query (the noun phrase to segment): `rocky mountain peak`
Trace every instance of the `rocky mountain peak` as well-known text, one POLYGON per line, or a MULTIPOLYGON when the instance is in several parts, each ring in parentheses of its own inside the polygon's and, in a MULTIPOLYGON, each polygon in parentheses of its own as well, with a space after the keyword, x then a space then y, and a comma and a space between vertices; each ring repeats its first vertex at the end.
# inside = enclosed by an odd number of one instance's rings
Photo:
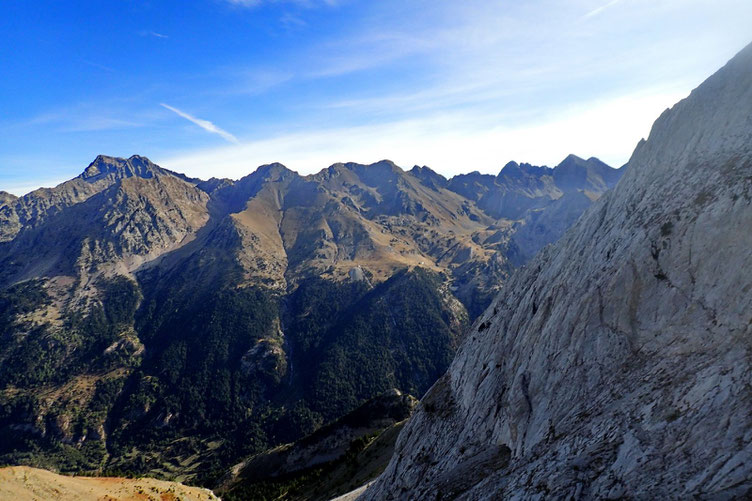
POLYGON ((354 162, 336 163, 314 175, 308 177, 315 182, 322 183, 332 189, 340 189, 346 186, 358 185, 382 192, 386 191, 392 192, 399 187, 404 187, 407 173, 391 161, 383 160, 372 164, 362 164, 354 162))
POLYGON ((433 189, 437 189, 445 187, 449 181, 445 177, 426 166, 421 167, 416 165, 408 172, 418 179, 424 184, 433 189))
POLYGON ((18 199, 18 197, 12 194, 5 191, 0 191, 0 207, 7 205, 13 202, 18 199))
POLYGON ((338 162, 333 164, 319 172, 313 175, 313 177, 322 178, 331 178, 339 176, 346 176, 350 175, 352 170, 350 166, 355 165, 351 163, 347 164, 340 162, 338 162))
POLYGON ((102 155, 98 155, 95 159, 84 171, 80 177, 86 181, 93 182, 101 179, 107 176, 113 176, 119 178, 134 177, 151 178, 161 169, 145 157, 134 155, 127 159, 102 155))
POLYGON ((610 167, 599 159, 592 157, 586 160, 571 153, 560 163, 553 169, 552 174, 557 186, 564 190, 576 190, 587 189, 598 192, 605 191, 614 185, 619 178, 619 172, 610 167))
POLYGON ((544 166, 535 166, 529 163, 518 163, 514 161, 510 161, 501 170, 497 177, 500 180, 519 180, 526 177, 539 178, 542 176, 550 174, 551 168, 544 166))
POLYGON ((39 188, 19 198, 6 199, 7 210, 0 213, 0 242, 12 240, 23 228, 29 229, 37 226, 67 207, 73 206, 82 202, 126 178, 133 177, 148 179, 160 175, 174 177, 193 184, 197 181, 161 168, 154 164, 147 158, 135 155, 127 159, 100 155, 78 176, 52 188, 39 188))
MULTIPOLYGON (((368 165, 366 167, 373 169, 381 169, 389 171, 401 171, 403 170, 392 161, 387 159, 384 159, 368 165)), ((345 165, 357 166, 363 164, 350 163, 345 165)))
POLYGON ((297 176, 297 173, 291 170, 284 165, 278 162, 263 165, 257 168, 255 174, 262 176, 265 180, 274 181, 293 176, 297 176))
POLYGON ((557 166, 571 165, 569 164, 582 165, 588 161, 578 156, 570 153, 563 161, 557 166))
POLYGON ((371 186, 379 186, 388 183, 394 183, 406 173, 393 162, 389 160, 381 160, 381 161, 367 165, 355 163, 348 163, 344 165, 359 177, 362 181, 371 186))

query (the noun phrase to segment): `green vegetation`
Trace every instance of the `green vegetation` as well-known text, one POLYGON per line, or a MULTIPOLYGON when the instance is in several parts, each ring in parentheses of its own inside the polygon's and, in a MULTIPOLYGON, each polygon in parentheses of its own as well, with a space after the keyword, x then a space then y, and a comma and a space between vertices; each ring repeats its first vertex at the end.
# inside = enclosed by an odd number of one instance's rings
POLYGON ((131 349, 108 349, 126 333, 132 331, 132 323, 141 296, 136 283, 124 277, 117 277, 111 280, 103 280, 96 284, 102 295, 101 303, 94 303, 85 311, 72 311, 61 326, 53 328, 48 324, 23 320, 23 315, 37 311, 51 304, 51 299, 44 289, 41 281, 25 282, 9 288, 0 297, 0 316, 7 331, 0 339, 0 389, 14 388, 12 392, 0 393, 0 431, 10 439, 0 442, 0 464, 27 464, 73 472, 84 472, 100 469, 107 453, 99 434, 124 382, 122 376, 108 374, 113 368, 126 369, 138 363, 131 349), (50 400, 44 396, 46 392, 60 393, 60 397, 50 400), (26 427, 25 435, 8 427, 26 427), (24 330, 28 329, 22 336, 10 335, 24 330))
POLYGON ((321 336, 308 358, 316 361, 315 367, 309 367, 311 376, 306 395, 312 409, 322 414, 326 422, 343 415, 368 399, 391 388, 397 388, 413 395, 422 395, 447 368, 453 355, 458 333, 451 330, 451 314, 443 304, 439 294, 440 276, 417 268, 412 272, 402 271, 366 294, 343 312, 321 336))
POLYGON ((30 280, 12 286, 0 293, 0 328, 7 330, 13 324, 13 320, 16 315, 29 313, 39 308, 47 305, 51 303, 51 299, 44 288, 42 280, 30 280))
POLYGON ((404 270, 372 289, 364 282, 335 283, 314 277, 305 281, 285 298, 258 287, 239 287, 232 268, 199 282, 183 271, 170 278, 142 276, 139 284, 123 276, 97 283, 101 300, 81 309, 64 312, 62 325, 30 324, 21 338, 20 317, 51 303, 42 283, 29 282, 7 290, 0 296, 4 333, 0 340, 0 431, 14 438, 0 443, 0 463, 35 465, 77 473, 103 471, 187 479, 207 486, 242 457, 297 439, 342 416, 378 394, 395 387, 420 396, 448 368, 459 333, 456 320, 440 295, 442 276, 423 270, 404 270), (42 398, 51 391, 60 396, 54 400, 42 398))
POLYGON ((0 316, 7 331, 19 332, 24 328, 29 329, 21 340, 6 334, 2 336, 0 348, 6 359, 0 366, 0 388, 10 385, 25 387, 47 383, 63 383, 75 375, 96 370, 104 370, 110 366, 122 366, 125 360, 121 358, 114 360, 105 351, 132 323, 140 295, 137 284, 127 278, 118 277, 110 281, 103 281, 98 284, 102 292, 102 304, 94 304, 86 311, 72 311, 61 329, 51 329, 45 324, 37 325, 29 321, 23 326, 18 325, 18 315, 38 309, 50 303, 50 299, 38 281, 25 283, 9 288, 0 299, 0 316))
MULTIPOLYGON (((217 439, 225 441, 220 455, 233 459, 265 448, 268 444, 262 424, 270 411, 267 389, 270 376, 243 365, 242 358, 259 340, 270 334, 277 313, 275 301, 264 291, 254 288, 233 288, 210 294, 197 294, 186 308, 178 310, 161 306, 147 309, 151 313, 139 320, 143 327, 146 350, 152 354, 133 375, 130 387, 121 397, 113 420, 112 449, 119 457, 134 448, 145 452, 167 448, 167 444, 181 437, 195 437, 201 441, 217 439)), ((133 470, 152 469, 156 464, 123 462, 120 468, 133 470)), ((218 468, 226 466, 224 462, 209 466, 218 468)))

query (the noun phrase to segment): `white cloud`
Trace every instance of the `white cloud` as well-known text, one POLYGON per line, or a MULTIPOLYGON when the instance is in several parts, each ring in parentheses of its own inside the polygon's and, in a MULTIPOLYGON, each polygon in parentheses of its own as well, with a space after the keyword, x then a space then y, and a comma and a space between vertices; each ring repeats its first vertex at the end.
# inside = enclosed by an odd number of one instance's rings
POLYGON ((208 132, 216 134, 220 136, 224 139, 229 142, 238 144, 239 142, 235 136, 228 132, 220 128, 208 120, 200 119, 178 109, 164 103, 160 103, 161 106, 171 111, 197 125, 208 132))
POLYGON ((144 127, 150 122, 151 117, 144 113, 134 113, 132 109, 128 109, 124 103, 101 102, 83 102, 64 107, 47 111, 15 125, 18 128, 42 126, 52 126, 56 132, 87 132, 119 130, 144 127))
POLYGON ((540 121, 522 124, 500 122, 497 126, 483 129, 473 125, 476 115, 447 114, 375 125, 289 134, 232 146, 186 153, 157 161, 165 167, 194 176, 205 178, 215 176, 238 178, 251 173, 258 165, 278 161, 303 174, 313 173, 337 161, 373 162, 387 158, 404 167, 428 165, 447 176, 474 170, 496 174, 503 164, 512 159, 539 164, 555 165, 571 152, 585 157, 596 156, 617 167, 626 161, 640 138, 647 136, 652 123, 664 109, 683 97, 683 92, 657 90, 649 93, 622 97, 563 110, 540 121))

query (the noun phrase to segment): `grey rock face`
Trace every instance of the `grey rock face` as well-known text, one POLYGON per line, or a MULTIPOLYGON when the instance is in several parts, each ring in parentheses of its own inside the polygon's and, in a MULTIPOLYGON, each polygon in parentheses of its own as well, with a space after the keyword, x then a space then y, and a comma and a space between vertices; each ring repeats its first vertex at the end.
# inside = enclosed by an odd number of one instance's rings
POLYGON ((592 206, 558 244, 543 251, 527 267, 515 273, 467 337, 448 373, 434 385, 401 435, 389 468, 361 499, 452 499, 635 498, 640 499, 749 497, 752 493, 752 156, 752 49, 750 45, 715 75, 657 120, 648 141, 640 142, 619 185, 592 206))
MULTIPOLYGON (((0 242, 0 285, 7 285, 35 277, 64 275, 76 276, 85 283, 83 277, 106 270, 127 273, 184 243, 208 221, 207 206, 209 196, 194 185, 153 165, 153 170, 134 173, 114 173, 97 167, 101 156, 85 170, 83 176, 115 176, 107 181, 100 180, 91 186, 102 190, 71 206, 52 207, 38 215, 38 220, 29 223, 9 242, 0 242), (96 183, 112 183, 104 189, 96 183)), ((80 177, 47 191, 50 196, 47 201, 55 199, 69 191, 72 183, 80 181, 80 177)), ((40 199, 33 192, 24 198, 24 203, 37 203, 40 199)), ((127 168, 136 157, 129 159, 113 159, 127 168)))
POLYGON ((121 180, 132 177, 149 178, 160 175, 178 178, 185 181, 194 181, 182 175, 161 168, 144 157, 134 155, 127 159, 99 155, 80 175, 53 188, 39 188, 19 198, 0 191, 0 242, 12 241, 22 229, 35 228, 66 208, 82 202, 112 186, 121 180))

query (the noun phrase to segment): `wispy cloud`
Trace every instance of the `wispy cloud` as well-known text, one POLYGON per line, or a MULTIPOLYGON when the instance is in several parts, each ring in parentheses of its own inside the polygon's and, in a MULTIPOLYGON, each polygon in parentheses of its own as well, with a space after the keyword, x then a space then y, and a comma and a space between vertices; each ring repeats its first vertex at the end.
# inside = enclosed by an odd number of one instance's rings
POLYGON ((80 165, 97 153, 148 154, 168 166, 198 176, 242 176, 262 163, 278 160, 309 173, 338 160, 372 161, 388 156, 402 165, 429 164, 447 174, 475 169, 495 173, 507 159, 553 164, 571 152, 584 156, 595 155, 616 166, 627 160, 636 141, 645 135, 654 118, 679 95, 685 94, 748 41, 752 2, 739 0, 600 0, 496 2, 485 0, 381 0, 374 2, 307 0, 215 0, 218 18, 198 21, 215 22, 217 50, 179 51, 168 68, 161 64, 164 54, 148 52, 151 46, 168 44, 192 24, 177 24, 168 41, 147 30, 169 29, 160 25, 129 24, 127 34, 144 37, 141 72, 123 72, 123 62, 110 53, 104 62, 93 54, 73 56, 112 65, 118 78, 94 70, 77 58, 74 70, 87 69, 92 78, 80 80, 81 89, 66 94, 63 109, 49 109, 45 103, 30 102, 13 113, 15 96, 0 109, 0 151, 28 150, 38 157, 45 151, 55 151, 55 156, 34 161, 0 160, 0 181, 7 185, 9 168, 29 179, 40 178, 62 158, 75 158, 80 165), (239 139, 213 125, 168 105, 154 106, 167 101, 216 121, 238 134, 239 139), (186 135, 180 123, 222 136, 223 142, 204 134, 208 144, 186 135), (99 102, 76 106, 78 94, 99 102), (163 109, 172 111, 192 124, 174 120, 163 109), (236 44, 246 31, 252 44, 236 44), (28 166, 45 166, 32 174, 28 166), (228 10, 237 18, 228 23, 228 10), (251 25, 259 38, 250 37, 251 25))
POLYGON ((133 104, 105 102, 84 102, 50 110, 32 117, 26 120, 15 123, 12 127, 19 128, 45 126, 49 126, 56 132, 93 132, 130 129, 144 127, 150 122, 151 118, 142 112, 134 112, 133 108, 127 108, 133 104))
POLYGON ((169 35, 150 30, 142 30, 138 32, 138 35, 142 37, 150 37, 162 39, 169 39, 169 35))
POLYGON ((141 127, 145 125, 141 122, 110 117, 93 115, 88 117, 79 117, 77 121, 71 123, 60 129, 64 132, 90 132, 123 129, 141 127))
POLYGON ((171 111, 197 125, 208 132, 219 135, 220 136, 227 141, 232 143, 239 144, 238 139, 232 134, 220 128, 208 120, 200 119, 169 105, 164 103, 160 103, 161 106, 171 111))
POLYGON ((443 113, 373 125, 332 129, 304 130, 235 145, 188 152, 169 158, 157 159, 160 165, 193 176, 202 177, 217 176, 238 178, 252 172, 258 165, 279 161, 303 174, 313 173, 337 161, 355 161, 367 163, 389 158, 405 168, 416 164, 427 165, 448 176, 472 170, 495 174, 510 159, 554 166, 571 152, 585 157, 596 156, 615 166, 620 166, 629 155, 640 138, 647 136, 652 122, 663 110, 685 95, 657 89, 649 93, 625 96, 592 103, 586 103, 548 115, 544 120, 521 124, 511 120, 495 119, 479 124, 476 114, 463 112, 443 113))
POLYGON ((605 4, 590 11, 583 16, 585 18, 589 18, 597 15, 601 13, 607 9, 619 3, 622 0, 612 0, 605 4))

